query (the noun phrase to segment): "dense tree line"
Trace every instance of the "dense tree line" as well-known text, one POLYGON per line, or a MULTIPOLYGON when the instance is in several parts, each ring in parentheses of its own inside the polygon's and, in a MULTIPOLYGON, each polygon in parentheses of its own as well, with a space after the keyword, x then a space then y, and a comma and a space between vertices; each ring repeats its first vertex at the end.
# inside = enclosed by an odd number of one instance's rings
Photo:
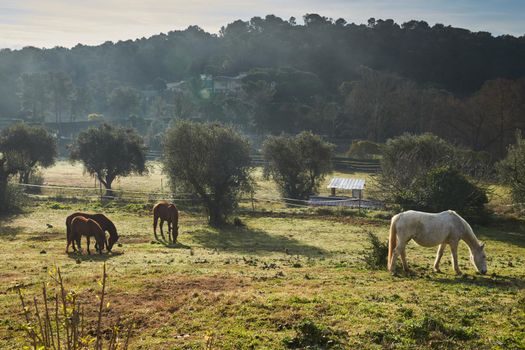
POLYGON ((170 119, 195 119, 233 123, 252 133, 297 133, 306 129, 335 138, 357 138, 380 142, 408 131, 413 133, 432 132, 448 140, 501 157, 513 139, 515 129, 522 129, 525 98, 525 37, 499 36, 437 24, 431 27, 425 21, 410 21, 400 25, 391 20, 371 19, 365 24, 348 23, 342 19, 333 20, 316 14, 306 14, 302 25, 294 19, 284 20, 275 16, 255 17, 248 21, 235 21, 222 28, 219 34, 210 34, 195 26, 150 37, 92 46, 78 45, 70 49, 58 47, 49 49, 27 47, 20 50, 0 50, 0 117, 40 121, 62 121, 85 120, 88 115, 102 115, 106 118, 130 118, 131 125, 147 133, 147 144, 159 146, 160 134, 170 119), (242 81, 243 89, 234 93, 209 93, 200 74, 233 76, 246 72, 242 81), (166 82, 185 81, 184 86, 171 92, 166 89, 166 82), (152 119, 147 124, 143 118, 152 119))

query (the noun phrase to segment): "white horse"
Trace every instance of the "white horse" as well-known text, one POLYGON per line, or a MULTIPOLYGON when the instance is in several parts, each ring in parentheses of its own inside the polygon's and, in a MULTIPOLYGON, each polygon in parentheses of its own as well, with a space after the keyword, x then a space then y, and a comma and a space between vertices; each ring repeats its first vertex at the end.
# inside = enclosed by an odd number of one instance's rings
POLYGON ((418 244, 426 247, 439 246, 434 264, 434 270, 440 273, 439 266, 440 260, 447 244, 449 244, 451 249, 453 267, 456 274, 461 274, 458 264, 457 251, 459 241, 462 240, 469 246, 471 260, 478 272, 484 275, 487 271, 486 258, 484 250, 484 244, 477 239, 470 225, 459 215, 455 211, 450 210, 439 213, 428 213, 409 210, 396 215, 391 220, 389 240, 388 265, 389 271, 394 275, 397 257, 401 256, 404 271, 408 271, 408 266, 406 260, 405 248, 407 243, 412 239, 418 244))

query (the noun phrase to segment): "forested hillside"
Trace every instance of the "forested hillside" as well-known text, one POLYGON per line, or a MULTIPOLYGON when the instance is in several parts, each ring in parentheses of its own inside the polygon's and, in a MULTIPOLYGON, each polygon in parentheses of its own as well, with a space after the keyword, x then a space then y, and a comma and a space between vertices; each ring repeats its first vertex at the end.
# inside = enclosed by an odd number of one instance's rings
POLYGON ((307 129, 332 137, 361 138, 380 142, 406 131, 419 133, 429 131, 465 146, 501 157, 517 128, 523 128, 525 111, 525 37, 499 36, 437 24, 432 27, 422 20, 398 24, 391 20, 369 20, 367 24, 346 23, 343 19, 333 20, 314 14, 304 15, 304 24, 297 24, 294 18, 286 20, 270 15, 264 18, 254 17, 249 22, 236 21, 223 27, 219 34, 209 34, 196 26, 151 37, 92 46, 78 45, 70 49, 62 48, 42 49, 27 47, 21 50, 3 49, 0 53, 0 117, 10 119, 71 121, 87 119, 88 114, 103 114, 105 118, 146 118, 145 129, 153 138, 165 121, 176 117, 232 122, 249 132, 265 133, 296 132, 307 129), (203 94, 206 87, 200 76, 236 76, 245 73, 241 91, 203 94), (187 81, 183 88, 167 91, 165 83, 187 81))

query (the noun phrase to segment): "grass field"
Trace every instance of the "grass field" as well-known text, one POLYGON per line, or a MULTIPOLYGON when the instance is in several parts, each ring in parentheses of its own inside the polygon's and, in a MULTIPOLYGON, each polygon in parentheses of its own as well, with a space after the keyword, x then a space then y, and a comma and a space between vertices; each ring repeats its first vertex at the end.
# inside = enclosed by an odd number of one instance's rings
MULTIPOLYGON (((362 260, 366 234, 370 231, 386 240, 389 221, 373 212, 360 215, 354 211, 303 209, 291 209, 259 202, 253 212, 247 204, 238 214, 244 226, 231 226, 218 230, 207 226, 204 216, 192 208, 182 207, 179 242, 176 246, 154 244, 148 204, 111 203, 107 205, 96 201, 56 201, 33 200, 24 214, 2 218, 0 227, 0 349, 21 349, 23 343, 22 316, 14 287, 22 286, 27 296, 37 295, 43 282, 49 282, 48 271, 55 265, 61 268, 67 285, 76 291, 88 307, 97 305, 95 297, 104 261, 107 265, 109 277, 108 299, 111 305, 104 313, 110 321, 120 316, 136 321, 131 349, 204 349, 207 339, 213 338, 213 349, 284 349, 300 341, 332 339, 319 348, 368 349, 525 349, 525 225, 520 221, 498 221, 489 227, 473 227, 479 238, 487 242, 488 276, 476 275, 468 259, 468 250, 463 243, 459 249, 460 265, 466 275, 458 277, 453 274, 448 258, 444 258, 441 275, 433 273, 431 267, 436 250, 409 244, 407 256, 413 272, 407 276, 391 277, 386 270, 368 270, 362 260), (76 210, 104 212, 115 222, 121 237, 112 255, 81 255, 65 253, 65 216, 76 210), (311 321, 308 327, 299 328, 306 321, 311 321)), ((83 175, 81 167, 61 163, 45 173, 46 183, 75 186, 93 186, 93 179, 83 175)), ((162 174, 157 166, 148 176, 124 178, 114 187, 129 190, 160 191, 162 174)), ((260 195, 277 196, 276 188, 257 173, 260 195)))

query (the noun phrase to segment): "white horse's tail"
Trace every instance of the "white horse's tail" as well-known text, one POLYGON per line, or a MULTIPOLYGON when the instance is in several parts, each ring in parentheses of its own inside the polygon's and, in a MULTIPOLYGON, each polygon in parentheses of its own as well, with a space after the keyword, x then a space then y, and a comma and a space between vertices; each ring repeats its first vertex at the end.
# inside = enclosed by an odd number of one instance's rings
POLYGON ((396 248, 397 244, 397 239, 396 224, 398 219, 398 215, 395 215, 391 220, 390 231, 389 235, 388 256, 387 266, 390 271, 392 267, 391 265, 392 261, 393 250, 396 248))

